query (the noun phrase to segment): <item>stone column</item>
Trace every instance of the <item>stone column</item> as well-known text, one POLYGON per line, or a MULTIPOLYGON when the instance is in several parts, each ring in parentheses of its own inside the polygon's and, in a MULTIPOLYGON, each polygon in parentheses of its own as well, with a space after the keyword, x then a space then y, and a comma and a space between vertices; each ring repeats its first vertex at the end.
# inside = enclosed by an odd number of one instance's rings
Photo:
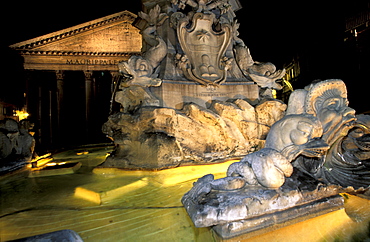
POLYGON ((112 75, 111 86, 111 92, 113 93, 116 83, 117 82, 120 75, 121 74, 117 71, 110 71, 111 77, 112 75))
POLYGON ((89 128, 90 124, 89 120, 91 116, 91 110, 92 94, 93 72, 91 71, 84 71, 85 79, 85 131, 87 141, 89 138, 89 128))
POLYGON ((26 72, 26 77, 25 75, 26 80, 26 84, 25 99, 25 111, 29 113, 30 115, 30 109, 31 111, 30 104, 31 104, 30 101, 30 92, 31 92, 30 90, 32 77, 31 77, 32 75, 30 71, 28 69, 26 72))
POLYGON ((38 130, 38 140, 39 144, 42 144, 43 138, 43 134, 42 129, 43 125, 42 118, 43 111, 42 98, 42 92, 43 90, 41 85, 39 86, 38 87, 38 95, 37 104, 38 102, 37 109, 37 119, 39 123, 38 130))
POLYGON ((62 122, 64 101, 64 78, 65 74, 64 71, 58 70, 55 71, 56 77, 56 84, 57 107, 57 124, 58 130, 62 130, 62 122))
POLYGON ((115 88, 120 76, 120 73, 117 71, 110 71, 111 77, 112 75, 111 86, 111 94, 110 105, 110 109, 109 113, 110 115, 114 113, 115 111, 119 111, 119 105, 114 101, 115 93, 118 90, 115 90, 115 88))

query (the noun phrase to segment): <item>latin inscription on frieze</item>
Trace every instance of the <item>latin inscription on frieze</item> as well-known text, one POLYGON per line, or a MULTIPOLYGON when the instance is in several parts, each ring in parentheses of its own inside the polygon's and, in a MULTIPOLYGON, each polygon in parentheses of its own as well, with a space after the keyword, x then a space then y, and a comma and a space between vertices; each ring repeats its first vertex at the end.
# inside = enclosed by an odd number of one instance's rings
POLYGON ((67 65, 116 65, 120 62, 125 60, 116 60, 92 59, 67 59, 66 62, 67 65))
POLYGON ((227 93, 213 92, 201 92, 203 93, 198 93, 194 95, 197 97, 224 97, 229 95, 227 93))
POLYGON ((196 97, 225 97, 229 95, 227 92, 220 92, 217 88, 212 86, 209 86, 205 88, 199 88, 202 89, 206 89, 204 90, 198 90, 198 93, 195 94, 196 97))

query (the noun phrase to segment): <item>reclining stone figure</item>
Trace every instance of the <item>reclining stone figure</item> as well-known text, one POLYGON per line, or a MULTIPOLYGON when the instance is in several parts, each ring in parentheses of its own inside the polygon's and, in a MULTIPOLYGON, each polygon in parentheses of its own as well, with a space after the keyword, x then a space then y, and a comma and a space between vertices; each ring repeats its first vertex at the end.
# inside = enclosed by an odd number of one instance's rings
POLYGON ((269 226, 325 209, 337 209, 343 206, 343 200, 338 194, 342 192, 360 192, 369 188, 370 182, 370 154, 370 117, 359 115, 356 122, 355 111, 348 106, 346 86, 343 81, 331 79, 315 82, 303 89, 294 91, 290 98, 286 115, 273 124, 266 138, 265 147, 258 151, 248 154, 240 161, 230 165, 227 172, 227 177, 215 180, 212 174, 204 176, 194 183, 193 188, 183 196, 182 202, 196 227, 207 227, 212 226, 215 231, 224 238, 228 238, 269 226))
POLYGON ((255 185, 259 184, 269 188, 279 188, 285 181, 285 177, 290 177, 293 171, 293 167, 291 163, 298 155, 302 154, 311 157, 320 157, 329 147, 325 142, 319 139, 322 134, 322 128, 319 121, 314 117, 310 115, 287 115, 272 126, 266 140, 265 148, 250 154, 245 157, 239 162, 232 164, 227 171, 227 176, 240 176, 246 179, 247 183, 255 185))
MULTIPOLYGON (((355 157, 345 153, 345 149, 335 150, 328 148, 335 147, 345 137, 350 129, 354 127, 355 111, 348 106, 346 86, 342 80, 332 79, 323 81, 315 81, 304 89, 294 91, 288 103, 287 115, 273 125, 267 136, 264 148, 248 155, 238 162, 231 164, 227 172, 227 177, 216 180, 206 179, 209 185, 203 184, 203 186, 221 190, 231 190, 240 189, 247 185, 254 185, 276 190, 283 185, 286 177, 291 176, 294 167, 316 179, 329 183, 343 185, 339 180, 348 181, 361 163, 353 161, 354 168, 342 179, 334 179, 332 173, 344 173, 336 170, 343 166, 340 162, 338 157, 342 157, 342 153, 350 157, 355 157)), ((356 185, 349 182, 345 185, 356 185)), ((370 184, 368 181, 365 186, 370 184)))

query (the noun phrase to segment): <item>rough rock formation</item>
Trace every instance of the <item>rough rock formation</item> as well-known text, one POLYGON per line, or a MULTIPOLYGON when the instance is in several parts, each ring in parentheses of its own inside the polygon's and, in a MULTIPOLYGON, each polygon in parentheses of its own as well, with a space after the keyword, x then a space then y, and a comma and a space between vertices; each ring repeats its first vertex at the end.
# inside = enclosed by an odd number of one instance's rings
POLYGON ((103 132, 109 137, 114 140, 117 146, 115 150, 101 166, 105 167, 137 168, 150 169, 158 169, 177 166, 181 164, 192 163, 208 163, 223 159, 243 156, 261 147, 271 125, 284 116, 286 105, 279 100, 264 100, 254 108, 248 101, 238 99, 227 102, 214 100, 208 109, 193 103, 188 103, 180 110, 170 108, 150 107, 142 107, 134 113, 118 113, 111 115, 103 127, 103 132))

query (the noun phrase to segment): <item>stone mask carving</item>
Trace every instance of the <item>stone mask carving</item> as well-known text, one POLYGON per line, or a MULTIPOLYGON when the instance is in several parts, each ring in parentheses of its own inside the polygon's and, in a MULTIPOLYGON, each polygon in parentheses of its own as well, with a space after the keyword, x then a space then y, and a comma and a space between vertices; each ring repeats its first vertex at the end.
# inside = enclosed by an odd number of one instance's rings
POLYGON ((370 140, 367 134, 370 122, 368 120, 367 116, 359 115, 360 119, 356 122, 355 112, 352 108, 348 107, 347 92, 344 82, 340 80, 333 79, 319 82, 315 82, 303 89, 294 91, 290 98, 287 113, 294 113, 309 114, 315 116, 321 124, 323 132, 321 139, 330 145, 330 150, 327 151, 324 156, 317 158, 310 158, 306 156, 301 156, 296 159, 293 164, 294 166, 315 178, 328 183, 337 184, 345 187, 350 186, 357 188, 362 186, 367 187, 370 183, 370 176, 368 172, 369 165, 367 160, 369 157, 366 148, 370 140))
POLYGON ((355 112, 352 108, 348 107, 347 92, 345 84, 342 80, 332 79, 312 84, 307 88, 308 90, 307 96, 305 102, 305 112, 313 115, 318 118, 322 125, 323 129, 323 135, 322 139, 326 141, 330 145, 340 137, 346 135, 351 127, 351 122, 355 120, 355 112))

